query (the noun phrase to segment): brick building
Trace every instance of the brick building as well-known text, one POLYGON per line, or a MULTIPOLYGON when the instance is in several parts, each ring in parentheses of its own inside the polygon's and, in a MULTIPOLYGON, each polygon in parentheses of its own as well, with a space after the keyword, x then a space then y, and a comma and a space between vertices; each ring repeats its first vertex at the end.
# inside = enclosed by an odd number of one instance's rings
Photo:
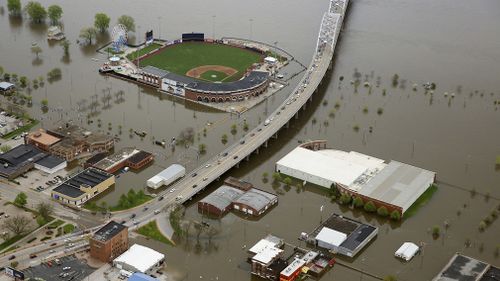
POLYGON ((123 253, 128 250, 128 228, 125 226, 114 221, 111 221, 96 232, 93 237, 91 237, 89 242, 90 246, 90 256, 104 262, 110 262, 123 253))

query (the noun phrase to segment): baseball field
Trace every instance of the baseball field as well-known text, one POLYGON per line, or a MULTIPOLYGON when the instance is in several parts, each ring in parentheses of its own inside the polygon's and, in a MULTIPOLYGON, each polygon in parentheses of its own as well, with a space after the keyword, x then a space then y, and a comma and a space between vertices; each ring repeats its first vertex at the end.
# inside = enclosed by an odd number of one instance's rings
POLYGON ((187 43, 176 44, 168 47, 156 54, 140 61, 140 66, 145 66, 149 65, 178 74, 192 77, 213 82, 229 82, 239 80, 251 65, 262 60, 262 55, 256 52, 222 44, 205 43, 197 42, 185 42, 187 43))

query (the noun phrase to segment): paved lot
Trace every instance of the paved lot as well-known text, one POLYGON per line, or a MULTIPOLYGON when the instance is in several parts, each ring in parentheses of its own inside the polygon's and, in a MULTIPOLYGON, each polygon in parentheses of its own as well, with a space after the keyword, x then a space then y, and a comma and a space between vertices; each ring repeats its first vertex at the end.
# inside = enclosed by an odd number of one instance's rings
POLYGON ((23 271, 26 278, 40 278, 38 280, 53 281, 57 280, 74 281, 79 281, 83 280, 95 270, 87 265, 83 260, 79 260, 73 255, 59 259, 62 263, 61 265, 57 265, 53 260, 52 266, 48 266, 46 262, 38 266, 29 268, 23 271), (68 274, 64 277, 61 277, 60 274, 68 274), (68 267, 71 269, 64 270, 62 269, 68 267))
MULTIPOLYGON (((32 218, 32 214, 14 206, 14 205, 10 204, 6 205, 4 204, 8 202, 6 200, 0 199, 0 214, 2 214, 0 217, 0 226, 2 225, 7 218, 12 217, 18 215, 23 215, 27 217, 32 218)), ((4 242, 4 238, 7 238, 10 234, 8 230, 3 228, 4 227, 0 227, 0 243, 4 242)), ((33 229, 37 227, 36 221, 32 220, 31 226, 33 229)))

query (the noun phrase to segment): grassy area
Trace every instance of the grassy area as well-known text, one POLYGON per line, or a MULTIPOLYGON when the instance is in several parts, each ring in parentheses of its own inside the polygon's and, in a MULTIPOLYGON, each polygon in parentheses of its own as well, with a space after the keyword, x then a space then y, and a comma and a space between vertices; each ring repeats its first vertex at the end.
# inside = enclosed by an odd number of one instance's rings
POLYGON ((63 230, 64 234, 68 234, 73 232, 75 228, 76 227, 72 224, 66 224, 63 226, 63 230))
POLYGON ((64 224, 65 222, 61 220, 57 219, 59 220, 57 220, 53 222, 49 225, 48 226, 49 229, 54 229, 64 224))
POLYGON ((25 120, 25 121, 29 121, 31 122, 1 137, 4 139, 11 139, 11 138, 21 134, 21 133, 26 132, 30 130, 39 123, 39 121, 34 119, 25 120))
POLYGON ((199 66, 208 65, 220 65, 230 67, 235 69, 239 72, 224 81, 227 82, 238 80, 252 64, 261 61, 262 55, 256 52, 221 44, 204 43, 194 42, 189 42, 170 46, 159 53, 143 60, 139 63, 143 66, 151 65, 177 74, 184 75, 191 69, 199 66))
POLYGON ((214 82, 224 80, 227 76, 225 73, 213 70, 209 70, 200 75, 200 77, 206 80, 214 82))
POLYGON ((412 204, 408 210, 404 213, 403 218, 408 218, 412 216, 417 212, 419 208, 425 205, 426 205, 433 195, 438 189, 438 187, 434 184, 433 184, 412 204))
POLYGON ((103 204, 99 205, 94 201, 89 201, 84 204, 84 208, 91 211, 100 212, 108 210, 113 211, 118 211, 130 209, 138 206, 150 201, 153 197, 146 195, 141 189, 139 192, 135 192, 132 188, 126 195, 122 194, 117 205, 109 207, 101 205, 103 204))
POLYGON ((115 48, 109 47, 103 50, 106 51, 104 52, 115 55, 116 54, 122 54, 125 52, 121 51, 116 52, 114 49, 115 48))
POLYGON ((147 224, 139 228, 137 231, 140 234, 163 243, 170 245, 172 245, 171 241, 162 234, 159 230, 157 226, 156 221, 152 221, 147 224))
POLYGON ((3 252, 3 250, 25 237, 27 234, 23 235, 16 235, 0 244, 0 252, 3 252))
POLYGON ((147 46, 127 55, 127 58, 130 60, 136 59, 136 58, 148 53, 161 47, 162 45, 155 43, 154 43, 147 46))

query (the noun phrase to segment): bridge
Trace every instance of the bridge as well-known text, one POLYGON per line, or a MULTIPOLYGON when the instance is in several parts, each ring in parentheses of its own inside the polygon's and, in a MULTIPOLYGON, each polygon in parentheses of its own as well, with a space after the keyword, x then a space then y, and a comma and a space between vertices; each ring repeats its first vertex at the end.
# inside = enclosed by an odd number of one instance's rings
MULTIPOLYGON (((164 191, 159 194, 158 200, 152 200, 143 206, 113 214, 113 219, 119 222, 121 220, 126 221, 126 225, 133 229, 141 226, 158 217, 154 211, 176 204, 184 203, 206 188, 213 181, 219 179, 222 175, 242 161, 249 158, 252 153, 257 152, 262 146, 266 146, 269 139, 277 136, 279 130, 287 126, 293 118, 298 118, 298 113, 312 97, 317 90, 328 70, 332 68, 332 60, 349 0, 331 0, 328 11, 323 15, 315 51, 311 62, 304 75, 296 87, 276 110, 270 114, 266 120, 250 131, 237 142, 209 160, 164 191), (141 212, 138 208, 143 208, 141 212)), ((21 268, 29 266, 35 262, 28 257, 32 252, 43 253, 42 261, 67 252, 63 241, 67 239, 74 241, 82 241, 77 248, 87 247, 88 243, 83 238, 84 232, 77 232, 46 241, 42 244, 30 245, 15 250, 21 268)), ((103 221, 87 212, 81 211, 80 212, 60 207, 61 211, 78 217, 80 221, 92 221, 92 227, 86 229, 85 233, 92 232, 99 228, 103 221)), ((15 252, 0 254, 0 266, 6 266, 10 261, 9 256, 15 252)))
POLYGON ((211 183, 219 178, 231 168, 238 165, 242 161, 249 158, 252 153, 257 152, 262 146, 266 146, 269 139, 277 136, 279 130, 287 126, 293 117, 298 118, 298 113, 312 97, 317 90, 328 70, 332 68, 332 60, 348 4, 348 0, 331 0, 328 11, 323 16, 314 55, 310 64, 300 82, 296 87, 276 110, 270 114, 266 120, 229 147, 200 166, 160 195, 166 198, 164 205, 175 203, 185 203, 211 183))

